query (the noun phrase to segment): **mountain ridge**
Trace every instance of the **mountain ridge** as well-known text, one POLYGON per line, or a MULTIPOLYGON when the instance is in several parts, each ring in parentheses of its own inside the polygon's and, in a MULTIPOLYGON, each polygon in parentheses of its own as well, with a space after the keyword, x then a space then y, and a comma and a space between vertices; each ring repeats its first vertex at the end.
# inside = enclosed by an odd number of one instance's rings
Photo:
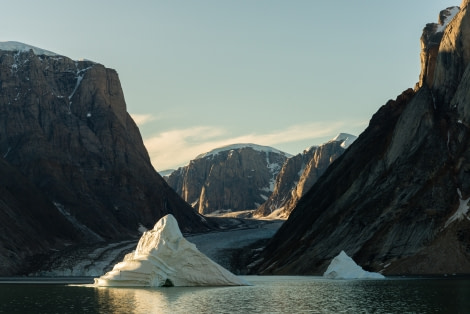
POLYGON ((321 182, 317 182, 300 200, 288 219, 257 258, 258 263, 252 271, 267 274, 321 274, 334 256, 343 250, 363 267, 386 275, 470 273, 470 220, 468 216, 468 198, 470 194, 469 160, 470 84, 469 66, 470 62, 470 13, 467 8, 470 1, 464 0, 459 11, 447 25, 437 45, 429 40, 429 25, 423 29, 420 80, 415 90, 408 89, 394 100, 390 100, 374 114, 367 128, 350 147, 324 174, 321 182))
POLYGON ((58 57, 35 53, 32 49, 14 50, 0 50, 0 137, 1 175, 10 178, 0 190, 0 214, 7 218, 0 220, 0 228, 12 231, 2 235, 0 246, 0 260, 5 262, 0 270, 0 275, 10 275, 31 271, 35 260, 53 250, 60 250, 72 245, 132 238, 139 235, 140 226, 150 227, 165 214, 171 213, 178 219, 183 232, 191 232, 211 230, 211 224, 198 214, 175 193, 157 173, 153 167, 137 126, 127 112, 124 97, 117 72, 100 64, 88 61, 75 61, 63 56, 58 57), (15 200, 21 190, 21 185, 33 187, 24 195, 39 201, 33 209, 28 208, 28 202, 15 200), (58 228, 43 228, 56 221, 58 228), (31 236, 21 235, 22 230, 31 230, 31 236), (37 217, 33 224, 29 217, 37 217), (17 239, 23 239, 20 246, 17 239))

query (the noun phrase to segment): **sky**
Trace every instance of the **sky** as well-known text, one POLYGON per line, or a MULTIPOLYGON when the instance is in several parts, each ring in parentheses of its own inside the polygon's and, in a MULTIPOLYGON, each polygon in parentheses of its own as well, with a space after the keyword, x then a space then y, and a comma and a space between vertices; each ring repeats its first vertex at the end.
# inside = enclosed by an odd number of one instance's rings
POLYGON ((18 41, 58 53, 76 60, 84 58, 100 63, 118 72, 129 112, 138 125, 155 169, 159 171, 183 166, 200 154, 221 146, 238 143, 252 143, 274 147, 294 155, 313 145, 325 143, 341 132, 359 135, 367 126, 372 115, 384 104, 418 81, 420 69, 420 36, 426 23, 437 22, 439 12, 447 7, 460 5, 460 0, 402 0, 388 1, 366 0, 282 0, 146 0, 124 1, 88 0, 74 1, 52 0, 0 0, 2 15, 0 22, 0 41, 18 41))

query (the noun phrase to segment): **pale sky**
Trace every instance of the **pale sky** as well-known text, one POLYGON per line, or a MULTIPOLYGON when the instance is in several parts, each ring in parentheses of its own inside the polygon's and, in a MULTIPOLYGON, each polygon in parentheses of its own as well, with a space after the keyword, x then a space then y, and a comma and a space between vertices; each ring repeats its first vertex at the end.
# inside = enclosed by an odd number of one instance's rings
POLYGON ((373 114, 385 103, 416 83, 420 72, 420 36, 426 23, 437 22, 439 11, 449 6, 460 5, 460 1, 442 0, 338 0, 334 1, 300 0, 149 0, 120 1, 90 0, 73 1, 52 0, 0 0, 2 15, 0 22, 0 41, 19 41, 76 59, 87 58, 118 71, 128 110, 138 124, 155 168, 159 171, 184 165, 198 155, 220 146, 237 143, 252 143, 271 146, 291 154, 296 154, 313 145, 322 144, 342 132, 358 135, 364 130, 373 114))

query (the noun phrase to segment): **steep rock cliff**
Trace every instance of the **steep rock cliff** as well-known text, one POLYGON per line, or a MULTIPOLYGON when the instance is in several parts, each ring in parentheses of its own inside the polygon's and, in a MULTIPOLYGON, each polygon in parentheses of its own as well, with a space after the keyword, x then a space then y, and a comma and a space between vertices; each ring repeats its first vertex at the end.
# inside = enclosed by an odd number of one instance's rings
POLYGON ((343 250, 364 268, 389 274, 419 274, 470 273, 470 219, 468 202, 470 198, 470 131, 469 126, 470 92, 470 13, 468 9, 469 0, 464 0, 460 10, 445 28, 435 30, 443 32, 434 64, 424 63, 421 73, 434 73, 415 91, 407 90, 394 101, 390 101, 373 116, 368 127, 342 156, 327 170, 322 178, 301 199, 287 221, 276 234, 258 260, 256 270, 263 273, 290 274, 322 274, 331 259, 343 250), (429 66, 433 66, 435 71, 429 71, 429 66))
POLYGON ((8 250, 0 250, 0 260, 10 255, 20 256, 16 268, 1 267, 0 273, 9 274, 22 268, 26 257, 60 248, 66 245, 132 237, 137 236, 140 225, 150 228, 162 216, 171 213, 177 218, 183 231, 200 231, 208 228, 201 218, 172 190, 153 168, 137 127, 127 112, 123 94, 116 71, 89 61, 74 61, 69 58, 19 44, 15 49, 3 42, 0 46, 0 154, 2 158, 1 177, 8 177, 8 185, 2 185, 0 212, 10 218, 0 221, 2 232, 2 246, 8 246, 8 250), (17 186, 31 186, 24 195, 38 200, 33 209, 26 199, 20 201, 17 186), (23 234, 32 228, 32 222, 36 231, 27 236, 23 234), (14 219, 15 225, 9 225, 9 219, 14 219), (13 186, 13 182, 25 182, 13 186))
POLYGON ((276 211, 276 217, 286 218, 288 217, 300 198, 305 194, 325 171, 332 162, 343 153, 346 148, 357 138, 353 135, 341 133, 332 140, 319 146, 313 146, 306 150, 302 153, 287 159, 276 179, 275 187, 273 192, 266 202, 263 203, 254 213, 254 217, 261 217, 268 216, 276 211))
POLYGON ((218 211, 237 211, 251 209, 255 209, 267 199, 274 189, 275 179, 285 161, 290 155, 270 147, 251 144, 236 144, 216 149, 199 156, 184 167, 179 168, 166 178, 169 185, 201 214, 206 214, 218 211))

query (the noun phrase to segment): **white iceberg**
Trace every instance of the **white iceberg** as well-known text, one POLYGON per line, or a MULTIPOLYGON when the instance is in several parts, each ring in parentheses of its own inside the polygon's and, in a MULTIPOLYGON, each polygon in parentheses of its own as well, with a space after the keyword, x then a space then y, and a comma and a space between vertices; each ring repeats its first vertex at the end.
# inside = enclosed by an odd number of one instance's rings
POLYGON ((385 278, 382 274, 378 273, 370 272, 363 270, 360 266, 356 264, 352 258, 347 255, 343 250, 341 253, 333 259, 325 272, 323 276, 327 278, 334 279, 383 279, 385 278))
POLYGON ((197 249, 195 245, 186 240, 183 236, 174 217, 170 214, 158 221, 152 230, 146 231, 140 239, 135 251, 126 255, 123 261, 115 265, 113 269, 99 278, 95 278, 95 286, 148 286, 152 287, 161 286, 231 286, 250 285, 246 281, 238 277, 213 261, 197 249))

